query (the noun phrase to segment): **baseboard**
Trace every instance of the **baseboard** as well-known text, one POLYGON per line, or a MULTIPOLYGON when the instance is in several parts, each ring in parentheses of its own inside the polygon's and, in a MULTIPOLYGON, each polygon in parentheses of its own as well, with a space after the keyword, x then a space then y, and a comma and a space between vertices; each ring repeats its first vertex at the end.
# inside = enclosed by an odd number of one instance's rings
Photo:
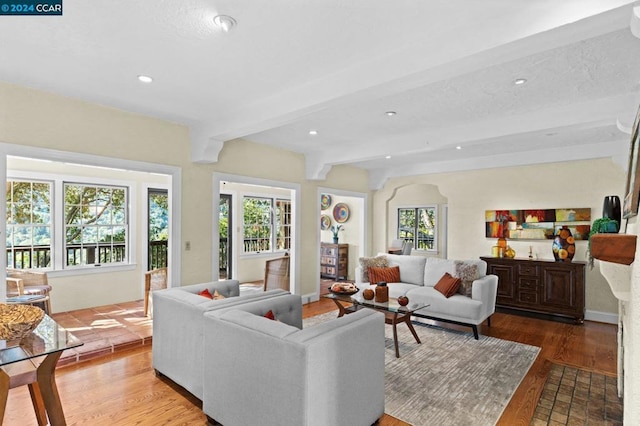
POLYGON ((598 311, 586 310, 585 313, 585 320, 613 324, 618 324, 618 313, 602 312, 598 311))
POLYGON ((312 293, 310 294, 302 295, 302 303, 305 304, 312 303, 310 302, 315 302, 319 300, 319 296, 318 293, 312 293))

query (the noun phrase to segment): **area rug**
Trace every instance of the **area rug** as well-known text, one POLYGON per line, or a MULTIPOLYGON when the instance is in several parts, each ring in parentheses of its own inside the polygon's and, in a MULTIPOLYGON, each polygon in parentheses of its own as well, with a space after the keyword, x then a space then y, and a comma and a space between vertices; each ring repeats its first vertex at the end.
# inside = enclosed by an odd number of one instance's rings
POLYGON ((551 424, 611 425, 623 425, 623 400, 617 396, 617 381, 615 377, 557 364, 553 364, 544 386, 543 391, 536 407, 531 425, 540 426, 551 424))
MULTIPOLYGON (((391 326, 385 326, 385 413, 415 426, 430 425, 495 425, 515 391, 538 355, 540 348, 481 335, 476 341, 472 334, 434 326, 414 321, 414 327, 423 344, 416 343, 405 324, 398 324, 400 357, 396 359, 391 326)), ((337 317, 336 311, 304 319, 304 328, 337 317)))

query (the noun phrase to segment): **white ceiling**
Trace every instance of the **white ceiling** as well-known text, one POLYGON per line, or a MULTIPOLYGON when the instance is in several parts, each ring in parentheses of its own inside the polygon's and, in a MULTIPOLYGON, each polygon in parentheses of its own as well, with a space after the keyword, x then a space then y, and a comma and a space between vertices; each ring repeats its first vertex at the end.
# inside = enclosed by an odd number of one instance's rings
POLYGON ((225 142, 239 137, 305 154, 308 179, 322 179, 334 164, 349 164, 371 170, 371 188, 379 188, 388 177, 611 156, 622 163, 626 162, 630 136, 622 131, 631 128, 640 100, 640 40, 632 35, 629 24, 640 25, 640 17, 632 20, 634 2, 626 0, 311 0, 294 2, 290 0, 63 0, 64 16, 0 17, 0 80, 32 87, 190 125, 193 162, 214 162, 225 142), (218 13, 233 16, 239 24, 226 34, 211 23, 218 13), (154 82, 146 85, 137 80, 139 73, 153 76, 154 82), (513 85, 517 78, 528 79, 525 85, 513 85), (398 112, 393 118, 385 115, 386 110, 398 112), (310 128, 320 132, 310 137, 310 128))

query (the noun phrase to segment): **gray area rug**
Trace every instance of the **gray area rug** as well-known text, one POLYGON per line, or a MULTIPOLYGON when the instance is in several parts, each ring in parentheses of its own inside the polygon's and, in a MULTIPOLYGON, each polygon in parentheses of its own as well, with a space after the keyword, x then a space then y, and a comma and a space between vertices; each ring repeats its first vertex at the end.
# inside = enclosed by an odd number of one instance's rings
MULTIPOLYGON (((396 358, 391 325, 385 325, 385 413, 415 426, 430 425, 480 426, 495 425, 515 391, 538 355, 541 348, 481 335, 477 342, 472 334, 438 327, 414 321, 414 327, 423 344, 416 343, 405 324, 398 324, 400 359, 396 358)), ((337 311, 305 319, 303 327, 309 327, 337 316, 337 311)))

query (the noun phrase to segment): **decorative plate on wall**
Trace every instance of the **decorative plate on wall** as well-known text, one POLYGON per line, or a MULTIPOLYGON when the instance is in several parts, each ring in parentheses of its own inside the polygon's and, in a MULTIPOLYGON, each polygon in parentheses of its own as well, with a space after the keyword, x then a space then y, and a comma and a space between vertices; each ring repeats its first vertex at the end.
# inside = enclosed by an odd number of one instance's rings
POLYGON ((344 203, 340 203, 336 204, 333 210, 333 216, 337 223, 342 223, 346 222, 349 218, 350 210, 349 212, 349 207, 344 203))
POLYGON ((331 224, 331 218, 327 215, 321 215, 321 230, 327 230, 330 228, 331 224))
POLYGON ((332 200, 331 196, 328 194, 322 194, 321 197, 321 209, 324 210, 328 209, 330 207, 332 200))

